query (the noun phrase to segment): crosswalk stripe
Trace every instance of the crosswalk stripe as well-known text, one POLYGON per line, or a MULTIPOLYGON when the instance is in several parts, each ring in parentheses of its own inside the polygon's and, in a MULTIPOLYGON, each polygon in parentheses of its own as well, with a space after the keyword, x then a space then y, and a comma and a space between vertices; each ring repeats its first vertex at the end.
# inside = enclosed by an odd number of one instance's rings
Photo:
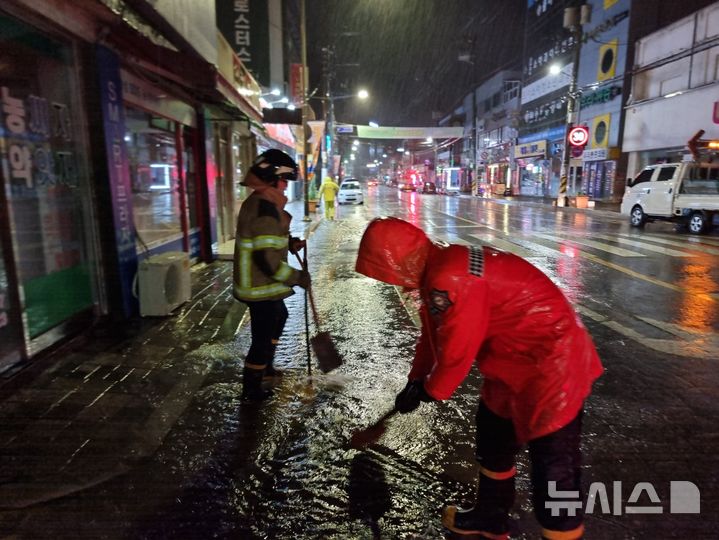
POLYGON ((592 234, 592 237, 602 239, 619 243, 666 255, 674 257, 695 257, 696 255, 682 251, 679 251, 650 244, 646 242, 628 239, 620 237, 601 234, 592 234))
MULTIPOLYGON (((714 255, 719 255, 719 249, 698 245, 687 243, 686 241, 682 241, 675 239, 667 239, 654 235, 641 236, 646 241, 682 247, 690 250, 702 252, 714 255)), ((631 235, 624 233, 620 233, 622 236, 630 238, 637 238, 637 236, 631 235)))
MULTIPOLYGON (((595 255, 582 250, 577 250, 575 256, 583 258, 623 273, 640 280, 648 282, 658 286, 686 294, 690 293, 687 289, 670 283, 659 280, 612 262, 606 261, 595 255)), ((552 256, 565 255, 559 251, 533 242, 511 238, 510 241, 534 251, 548 253, 552 256), (533 244, 534 248, 528 247, 533 244)), ((719 294, 711 293, 691 293, 696 298, 719 302, 719 294)), ((499 232, 496 228, 455 216, 451 216, 462 221, 484 227, 499 232)), ((540 233, 533 236, 542 236, 540 233)))
POLYGON ((605 266, 621 272, 641 280, 666 288, 686 294, 692 294, 693 297, 709 300, 716 302, 719 301, 719 294, 707 293, 697 293, 691 292, 687 289, 676 285, 659 280, 611 262, 606 261, 595 255, 584 252, 579 252, 579 256, 605 266))
POLYGON ((719 247, 719 239, 715 237, 709 237, 705 235, 680 234, 680 233, 671 234, 665 233, 650 233, 651 236, 660 236, 665 237, 671 239, 676 239, 678 236, 682 238, 686 241, 692 243, 699 243, 706 244, 719 247))
POLYGON ((527 258, 535 256, 535 253, 510 241, 487 234, 483 235, 473 234, 469 236, 477 240, 481 243, 519 256, 523 258, 527 258))
POLYGON ((628 250, 603 243, 577 237, 569 239, 543 233, 534 233, 535 236, 562 243, 563 242, 570 242, 590 247, 616 255, 623 257, 645 257, 645 255, 635 251, 628 250))

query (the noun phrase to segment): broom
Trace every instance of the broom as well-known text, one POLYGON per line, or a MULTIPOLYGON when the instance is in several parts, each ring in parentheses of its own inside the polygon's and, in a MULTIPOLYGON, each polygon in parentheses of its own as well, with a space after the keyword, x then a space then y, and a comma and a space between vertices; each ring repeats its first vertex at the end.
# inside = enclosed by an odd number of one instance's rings
MULTIPOLYGON (((310 339, 311 346, 317 358, 318 366, 323 373, 327 373, 337 368, 342 365, 342 359, 329 332, 321 330, 321 321, 316 306, 311 286, 306 290, 306 294, 309 299, 315 325, 318 333, 310 339)), ((299 254, 294 253, 303 269, 307 270, 307 250, 305 247, 304 259, 300 259, 299 254)))
POLYGON ((379 420, 369 427, 354 432, 351 437, 350 442, 350 448, 361 450, 374 443, 384 434, 387 428, 386 424, 388 420, 392 418, 398 411, 395 407, 393 409, 383 415, 379 420))

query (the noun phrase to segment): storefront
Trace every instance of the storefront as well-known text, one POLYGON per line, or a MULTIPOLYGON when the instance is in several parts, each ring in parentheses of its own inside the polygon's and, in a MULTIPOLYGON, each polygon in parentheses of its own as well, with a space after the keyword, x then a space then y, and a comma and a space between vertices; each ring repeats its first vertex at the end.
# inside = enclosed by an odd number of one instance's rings
POLYGON ((104 307, 98 287, 97 233, 93 204, 94 197, 88 160, 88 145, 83 96, 77 70, 77 45, 70 40, 0 12, 0 48, 3 52, 3 65, 0 74, 0 155, 3 165, 0 171, 0 266, 0 368, 21 358, 27 358, 88 324, 104 307))
POLYGON ((618 154, 618 149, 613 152, 605 148, 586 150, 582 157, 583 161, 582 166, 582 181, 578 191, 587 195, 592 199, 597 200, 611 200, 617 198, 617 194, 621 197, 621 193, 617 188, 617 160, 613 159, 607 159, 614 155, 618 154))
POLYGON ((540 196, 549 196, 551 172, 551 161, 547 159, 547 141, 545 140, 515 145, 515 159, 518 168, 519 192, 520 195, 540 196))
POLYGON ((197 114, 191 105, 140 78, 126 69, 121 69, 125 110, 125 141, 132 197, 131 205, 136 236, 136 249, 138 254, 144 256, 167 251, 186 251, 194 258, 200 256, 200 215, 203 211, 199 182, 203 181, 204 175, 199 175, 197 114))
POLYGON ((488 160, 486 180, 491 194, 496 195, 504 195, 508 188, 511 188, 510 165, 510 145, 507 143, 489 148, 487 152, 488 160))

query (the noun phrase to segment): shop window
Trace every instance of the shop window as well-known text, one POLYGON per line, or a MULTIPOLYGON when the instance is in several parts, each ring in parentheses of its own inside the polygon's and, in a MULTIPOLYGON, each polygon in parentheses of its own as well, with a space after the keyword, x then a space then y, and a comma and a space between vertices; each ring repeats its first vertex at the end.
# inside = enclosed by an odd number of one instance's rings
POLYGON ((518 81, 505 81, 504 85, 503 98, 503 102, 506 103, 518 97, 519 93, 520 85, 518 81))
POLYGON ((126 132, 125 140, 127 147, 132 193, 133 216, 139 250, 153 247, 182 237, 179 175, 177 167, 177 154, 175 140, 175 122, 155 119, 149 113, 126 107, 126 132))
POLYGON ((18 285, 22 293, 26 334, 31 338, 38 337, 80 313, 88 313, 95 303, 95 282, 96 270, 91 253, 93 222, 89 215, 92 200, 86 164, 86 148, 75 67, 77 63, 71 45, 47 36, 19 21, 0 15, 0 49, 3 53, 0 77, 0 158, 5 166, 0 169, 0 188, 5 191, 14 250, 10 254, 16 269, 18 285))

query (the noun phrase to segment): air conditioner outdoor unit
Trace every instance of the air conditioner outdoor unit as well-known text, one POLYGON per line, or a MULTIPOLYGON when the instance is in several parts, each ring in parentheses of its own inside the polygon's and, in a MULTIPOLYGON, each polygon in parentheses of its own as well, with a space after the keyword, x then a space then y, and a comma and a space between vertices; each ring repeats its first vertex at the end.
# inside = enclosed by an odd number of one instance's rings
POLYGON ((140 311, 141 316, 164 316, 168 315, 179 306, 190 299, 191 295, 190 263, 188 254, 183 252, 168 252, 150 257, 140 262, 138 270, 138 276, 140 311))

